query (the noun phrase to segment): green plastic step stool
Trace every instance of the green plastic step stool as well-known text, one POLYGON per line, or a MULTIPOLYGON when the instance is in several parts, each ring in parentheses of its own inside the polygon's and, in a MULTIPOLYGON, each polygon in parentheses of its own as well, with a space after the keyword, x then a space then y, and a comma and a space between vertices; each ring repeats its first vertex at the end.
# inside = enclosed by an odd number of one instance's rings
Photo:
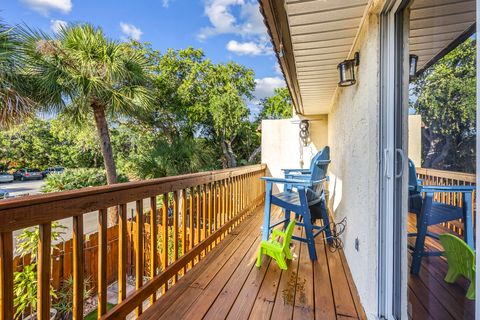
POLYGON ((475 271, 476 267, 475 262, 475 252, 461 239, 451 234, 443 234, 438 237, 445 250, 444 255, 446 256, 448 265, 448 272, 444 279, 445 282, 450 283, 455 283, 460 276, 463 276, 471 282, 466 295, 467 299, 474 300, 475 298, 475 271))
POLYGON ((293 257, 290 248, 290 244, 295 225, 295 219, 289 222, 285 232, 275 228, 272 232, 271 237, 268 241, 263 240, 260 244, 260 248, 258 254, 256 265, 257 267, 261 267, 261 261, 263 255, 267 255, 274 259, 282 270, 287 270, 286 259, 292 260, 293 257), (277 240, 278 236, 282 238, 282 243, 278 242, 277 240))

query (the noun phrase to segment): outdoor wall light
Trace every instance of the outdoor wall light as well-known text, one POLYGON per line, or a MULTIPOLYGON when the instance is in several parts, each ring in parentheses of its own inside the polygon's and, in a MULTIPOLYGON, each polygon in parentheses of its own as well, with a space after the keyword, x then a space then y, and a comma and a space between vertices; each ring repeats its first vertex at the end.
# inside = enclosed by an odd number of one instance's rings
POLYGON ((355 52, 354 57, 354 58, 349 60, 345 60, 342 62, 338 64, 337 69, 339 70, 339 74, 340 80, 338 84, 339 86, 344 87, 353 85, 356 83, 355 74, 355 67, 359 65, 359 52, 355 52))
POLYGON ((280 58, 283 58, 284 56, 284 49, 283 44, 281 41, 280 46, 278 53, 278 57, 280 58))
POLYGON ((410 80, 413 80, 415 78, 417 70, 418 59, 418 55, 412 54, 410 54, 409 57, 409 76, 410 80))

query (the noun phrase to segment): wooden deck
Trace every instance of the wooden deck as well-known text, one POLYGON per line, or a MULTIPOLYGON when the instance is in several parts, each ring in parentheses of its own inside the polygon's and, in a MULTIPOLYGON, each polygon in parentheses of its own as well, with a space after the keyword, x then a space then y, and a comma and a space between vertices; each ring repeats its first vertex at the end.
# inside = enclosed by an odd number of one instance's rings
MULTIPOLYGON (((461 278, 456 284, 449 284, 443 281, 446 274, 448 266, 444 257, 429 257, 422 259, 421 273, 417 276, 409 275, 408 291, 409 307, 409 314, 414 319, 475 319, 475 302, 464 298, 469 284, 467 280, 461 278)), ((427 237, 427 248, 430 250, 443 250, 439 242, 427 237)), ((436 233, 440 233, 452 232, 447 229, 440 226, 431 226, 428 230, 436 233)), ((409 232, 415 232, 415 215, 409 214, 409 232)), ((409 241, 413 245, 415 238, 410 238, 409 241)))
MULTIPOLYGON (((317 244, 318 261, 312 263, 309 259, 307 248, 305 244, 294 241, 294 258, 290 263, 287 271, 281 271, 275 262, 271 262, 269 258, 264 258, 261 268, 255 268, 255 262, 258 246, 261 239, 260 230, 263 209, 259 208, 230 234, 225 237, 209 254, 143 313, 140 319, 276 319, 360 319, 366 318, 350 274, 349 269, 342 251, 331 252, 319 236, 317 244)), ((297 227, 294 233, 299 234, 302 228, 297 227)))

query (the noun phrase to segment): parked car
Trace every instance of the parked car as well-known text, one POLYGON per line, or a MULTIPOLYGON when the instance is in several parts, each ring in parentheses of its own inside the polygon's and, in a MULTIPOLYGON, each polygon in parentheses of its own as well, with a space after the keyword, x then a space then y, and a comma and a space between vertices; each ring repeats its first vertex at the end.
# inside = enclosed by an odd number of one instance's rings
POLYGON ((41 171, 38 169, 31 169, 23 168, 25 169, 20 169, 13 173, 14 179, 23 181, 28 180, 39 180, 43 179, 43 175, 41 171))
POLYGON ((14 180, 14 176, 6 172, 0 172, 0 182, 6 182, 10 183, 14 180))
POLYGON ((9 192, 5 190, 1 189, 0 190, 0 200, 6 199, 12 197, 9 194, 9 192))
POLYGON ((63 173, 65 169, 64 167, 49 167, 42 172, 43 176, 44 177, 48 175, 48 174, 55 173, 63 173))

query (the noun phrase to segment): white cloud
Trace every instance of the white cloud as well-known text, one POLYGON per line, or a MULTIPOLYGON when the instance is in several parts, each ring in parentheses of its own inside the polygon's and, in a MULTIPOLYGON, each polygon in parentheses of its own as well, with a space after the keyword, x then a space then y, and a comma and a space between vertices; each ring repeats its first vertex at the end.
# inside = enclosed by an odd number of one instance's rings
POLYGON ((141 39, 140 38, 143 33, 140 28, 137 27, 132 24, 121 22, 120 25, 122 31, 126 38, 130 38, 137 41, 141 39))
POLYGON ((166 8, 168 8, 170 4, 173 0, 163 0, 162 2, 162 6, 166 8))
POLYGON ((266 27, 263 20, 263 17, 260 12, 259 7, 259 3, 256 1, 252 3, 247 3, 242 6, 240 15, 244 22, 242 26, 242 32, 244 33, 258 35, 266 35, 266 27))
POLYGON ((229 52, 230 51, 239 55, 250 55, 255 56, 260 55, 267 54, 271 53, 271 48, 268 47, 264 44, 259 43, 251 41, 249 42, 238 42, 234 40, 230 40, 227 44, 226 48, 229 52))
POLYGON ((275 68, 275 73, 278 75, 284 76, 283 75, 280 65, 277 63, 275 63, 274 70, 275 68))
POLYGON ((63 28, 67 26, 69 24, 65 21, 61 20, 50 20, 51 23, 50 27, 53 32, 56 33, 63 27, 63 28))
POLYGON ((58 11, 62 13, 66 13, 70 12, 72 8, 72 4, 71 0, 20 0, 32 9, 44 15, 48 15, 50 11, 58 11))
POLYGON ((284 79, 280 77, 264 77, 266 78, 255 79, 256 85, 254 95, 257 100, 259 100, 270 96, 274 94, 274 89, 287 86, 286 85, 284 79))
POLYGON ((258 2, 254 2, 242 0, 206 0, 204 11, 210 22, 210 26, 202 28, 198 36, 199 40, 204 40, 209 37, 220 34, 235 34, 240 35, 243 37, 266 35, 266 29, 263 23, 263 19, 259 11, 259 6, 258 2), (234 11, 239 9, 238 17, 235 16, 234 11))

